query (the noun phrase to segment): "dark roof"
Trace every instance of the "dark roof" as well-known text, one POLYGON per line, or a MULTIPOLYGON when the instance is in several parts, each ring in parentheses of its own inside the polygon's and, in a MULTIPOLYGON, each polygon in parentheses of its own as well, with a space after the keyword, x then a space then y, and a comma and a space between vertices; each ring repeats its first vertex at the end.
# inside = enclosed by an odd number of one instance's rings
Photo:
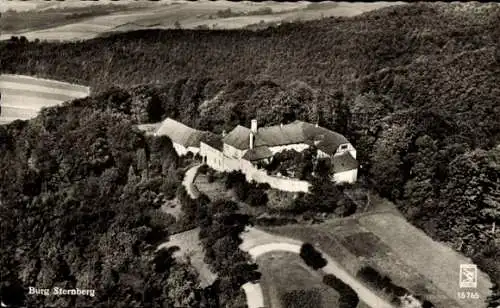
POLYGON ((142 131, 145 132, 146 135, 150 134, 154 134, 160 127, 162 123, 160 122, 156 123, 141 124, 137 125, 137 128, 142 131))
POLYGON ((250 129, 247 128, 240 125, 238 125, 230 132, 223 138, 223 142, 232 146, 238 149, 247 149, 249 145, 249 139, 250 129))
POLYGON ((255 161, 271 157, 273 154, 269 149, 269 148, 265 146, 261 146, 253 149, 248 150, 242 158, 251 161, 255 161))
MULTIPOLYGON (((314 144, 322 151, 329 154, 333 154, 341 144, 348 143, 348 140, 343 136, 339 134, 322 127, 318 127, 312 124, 301 121, 295 121, 289 124, 265 127, 259 128, 255 137, 254 147, 266 146, 268 147, 301 143, 314 144)), ((223 138, 223 142, 241 150, 249 149, 249 139, 250 129, 239 125, 223 138)))
POLYGON ((218 135, 214 134, 210 132, 204 132, 201 141, 215 149, 222 151, 223 150, 223 146, 222 137, 218 135))
POLYGON ((205 132, 196 130, 170 118, 168 118, 163 121, 156 133, 156 135, 160 136, 164 135, 169 137, 172 141, 185 147, 200 147, 200 142, 205 132))
POLYGON ((358 167, 358 163, 354 157, 348 152, 345 153, 340 155, 333 156, 333 169, 334 173, 336 173, 343 172, 359 168, 358 167))

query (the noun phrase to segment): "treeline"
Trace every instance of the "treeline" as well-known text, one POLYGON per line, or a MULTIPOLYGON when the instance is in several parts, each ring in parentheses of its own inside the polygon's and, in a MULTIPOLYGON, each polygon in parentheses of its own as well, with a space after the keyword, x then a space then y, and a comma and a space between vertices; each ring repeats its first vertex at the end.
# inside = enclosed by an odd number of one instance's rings
POLYGON ((128 87, 135 84, 172 82, 181 77, 197 77, 208 76, 222 80, 239 80, 252 76, 267 77, 281 84, 287 84, 295 80, 302 80, 314 86, 324 86, 341 89, 347 81, 385 68, 408 64, 423 55, 449 55, 494 46, 498 43, 499 32, 498 27, 499 9, 493 5, 475 18, 467 18, 467 9, 458 19, 456 13, 451 14, 439 5, 416 4, 385 9, 351 18, 329 18, 318 21, 290 24, 255 32, 244 30, 225 31, 161 30, 149 30, 126 33, 75 43, 12 44, 7 42, 0 45, 0 72, 31 74, 89 85, 94 89, 106 89, 113 85, 128 87))
POLYGON ((405 297, 409 297, 415 300, 420 304, 422 308, 433 308, 434 306, 429 300, 423 299, 421 295, 415 294, 408 290, 395 284, 391 280, 388 276, 381 275, 378 271, 373 268, 369 266, 365 266, 360 269, 357 274, 358 277, 375 289, 384 291, 385 294, 390 298, 391 302, 398 306, 398 307, 402 306, 405 297))

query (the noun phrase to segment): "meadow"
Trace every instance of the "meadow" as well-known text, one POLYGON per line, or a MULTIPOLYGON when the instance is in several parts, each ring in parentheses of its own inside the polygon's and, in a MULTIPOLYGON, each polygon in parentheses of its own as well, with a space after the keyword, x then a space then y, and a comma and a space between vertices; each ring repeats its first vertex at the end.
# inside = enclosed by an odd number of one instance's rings
POLYGON ((298 255, 288 252, 271 252, 260 257, 256 260, 263 275, 260 281, 264 292, 264 301, 266 307, 287 308, 336 308, 339 296, 338 292, 322 283, 322 275, 308 267, 298 255))
POLYGON ((0 104, 1 109, 0 116, 0 124, 5 124, 13 121, 17 119, 26 120, 35 117, 41 108, 59 105, 63 102, 87 96, 91 93, 88 87, 57 81, 53 80, 41 79, 29 76, 13 75, 5 74, 0 76, 0 91, 1 95, 0 104))
MULTIPOLYGON (((474 299, 457 299, 457 293, 459 289, 459 265, 473 263, 468 259, 442 244, 434 241, 419 230, 409 224, 404 218, 388 213, 372 214, 310 226, 296 225, 291 225, 276 227, 265 227, 266 231, 283 236, 287 236, 316 244, 324 251, 336 260, 353 275, 357 275, 361 268, 368 266, 377 270, 381 275, 389 277, 393 284, 404 288, 439 307, 485 307, 484 301, 490 293, 491 281, 484 273, 480 272, 478 276, 478 286, 476 290, 480 296, 480 300, 474 299)), ((381 296, 389 297, 381 290, 373 290, 380 292, 381 296)))

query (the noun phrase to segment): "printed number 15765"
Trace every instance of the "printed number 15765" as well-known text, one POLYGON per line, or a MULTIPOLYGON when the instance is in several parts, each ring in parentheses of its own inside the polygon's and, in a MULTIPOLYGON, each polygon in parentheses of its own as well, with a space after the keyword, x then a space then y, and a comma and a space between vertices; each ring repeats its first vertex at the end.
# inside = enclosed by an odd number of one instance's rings
POLYGON ((457 292, 457 295, 459 299, 479 299, 479 294, 476 292, 470 292, 466 291, 468 292, 457 292))

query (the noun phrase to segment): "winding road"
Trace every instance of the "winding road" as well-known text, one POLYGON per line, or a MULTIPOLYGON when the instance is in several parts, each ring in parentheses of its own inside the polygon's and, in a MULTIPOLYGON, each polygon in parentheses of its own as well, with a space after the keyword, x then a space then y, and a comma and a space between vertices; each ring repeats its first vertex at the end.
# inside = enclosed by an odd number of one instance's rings
POLYGON ((198 164, 189 168, 186 172, 184 176, 182 184, 185 188, 187 192, 190 196, 192 199, 196 199, 200 194, 197 188, 194 183, 198 170, 201 165, 202 164, 198 164))
MULTIPOLYGON (((299 254, 303 242, 288 238, 274 235, 255 228, 248 228, 242 236, 243 242, 239 248, 249 253, 254 260, 263 255, 275 251, 284 251, 299 254)), ((380 297, 362 283, 356 278, 350 274, 338 263, 319 249, 316 248, 328 262, 326 266, 321 269, 324 273, 334 275, 352 288, 357 294, 360 300, 373 308, 395 308, 390 303, 380 297)), ((264 298, 262 289, 259 283, 249 283, 242 286, 245 292, 247 299, 248 308, 264 308, 264 298)))

